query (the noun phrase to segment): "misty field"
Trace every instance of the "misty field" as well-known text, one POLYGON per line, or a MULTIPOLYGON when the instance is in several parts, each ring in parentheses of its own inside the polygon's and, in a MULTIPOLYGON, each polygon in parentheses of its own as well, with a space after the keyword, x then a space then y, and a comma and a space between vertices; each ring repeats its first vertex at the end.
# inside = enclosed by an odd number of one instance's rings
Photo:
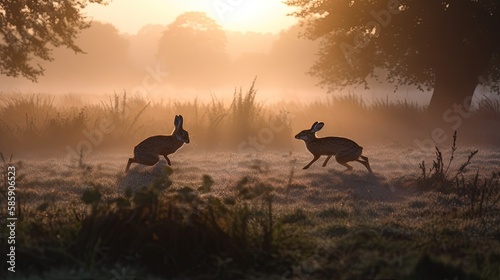
MULTIPOLYGON (((282 152, 268 151, 254 155, 228 152, 197 152, 185 149, 172 156, 173 169, 167 168, 164 159, 152 167, 133 165, 128 174, 123 173, 127 158, 126 154, 103 154, 83 162, 72 162, 62 158, 33 159, 25 158, 15 160, 21 217, 17 234, 19 275, 36 275, 44 279, 113 279, 113 272, 123 272, 138 279, 160 279, 164 277, 230 279, 443 279, 453 276, 457 279, 497 279, 500 275, 500 248, 499 181, 500 151, 492 149, 481 149, 464 172, 467 178, 478 170, 491 184, 484 210, 480 213, 470 202, 472 191, 459 194, 460 185, 452 184, 449 189, 426 190, 419 166, 422 160, 433 161, 433 151, 412 150, 392 146, 375 146, 365 149, 375 174, 369 175, 361 164, 354 164, 355 170, 347 173, 341 165, 332 162, 324 168, 319 162, 306 171, 301 169, 312 157, 305 151, 282 152), (147 197, 137 198, 134 194, 151 186, 157 186, 156 202, 146 201, 147 197), (128 237, 124 229, 127 222, 132 224, 132 245, 120 239, 128 237), (164 261, 151 261, 161 253, 188 262, 184 264, 164 256, 164 261), (118 242, 120 246, 130 246, 129 251, 114 255, 118 242), (228 241, 212 236, 216 225, 228 241), (211 248, 209 243, 218 243, 241 248, 211 248), (194 256, 186 257, 184 250, 191 250, 194 256), (133 209, 144 211, 134 218, 133 209), (177 228, 174 234, 163 227, 177 228), (208 213, 216 216, 212 222, 208 213), (175 237, 181 240, 164 240, 175 237)), ((473 149, 460 147, 447 176, 454 176, 473 149)), ((438 183, 437 178, 425 183, 438 183)), ((444 150, 444 157, 451 151, 444 150)))
MULTIPOLYGON (((38 95, 0 95, 0 151, 2 155, 2 189, 7 191, 9 167, 15 167, 16 227, 16 273, 5 274, 11 279, 479 279, 500 279, 500 134, 497 130, 500 119, 498 100, 482 100, 466 118, 452 112, 442 123, 428 123, 422 107, 403 101, 394 102, 382 100, 370 105, 354 95, 335 97, 303 104, 291 102, 268 104, 260 102, 253 84, 248 91, 236 90, 229 102, 212 97, 211 101, 152 101, 120 92, 92 104, 72 95, 57 97, 38 95), (302 142, 292 137, 318 120, 326 123, 317 136, 337 135, 351 138, 364 147, 363 154, 369 158, 374 174, 369 174, 363 165, 353 162, 351 173, 333 159, 323 168, 324 157, 306 170, 301 169, 313 158, 302 142), (157 134, 170 134, 175 114, 183 114, 191 142, 171 156, 172 168, 162 159, 152 167, 136 164, 125 174, 125 167, 135 145, 146 137, 157 134)), ((0 215, 7 218, 8 193, 3 191, 0 215)), ((9 229, 2 224, 1 248, 7 248, 9 229)), ((8 264, 2 261, 2 279, 8 264)))

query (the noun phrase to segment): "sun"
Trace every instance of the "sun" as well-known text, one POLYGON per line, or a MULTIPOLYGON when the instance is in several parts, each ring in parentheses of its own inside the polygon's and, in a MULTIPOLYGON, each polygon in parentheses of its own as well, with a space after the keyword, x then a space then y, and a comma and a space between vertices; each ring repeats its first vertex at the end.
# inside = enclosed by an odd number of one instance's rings
POLYGON ((283 29, 283 27, 292 25, 295 21, 293 18, 286 15, 290 12, 290 8, 283 4, 281 0, 254 0, 250 1, 244 0, 216 0, 214 1, 206 1, 204 9, 208 15, 214 18, 224 29, 241 31, 243 30, 265 32, 274 32, 283 29))
POLYGON ((211 5, 206 8, 215 18, 221 21, 239 22, 242 23, 247 22, 253 19, 257 19, 260 11, 261 12, 265 10, 264 4, 260 1, 241 1, 219 0, 211 3, 211 5))
POLYGON ((185 12, 192 11, 199 11, 204 12, 210 17, 214 19, 223 29, 228 30, 245 32, 249 31, 260 32, 270 32, 275 33, 287 28, 296 23, 296 19, 287 15, 291 11, 289 7, 282 3, 283 0, 182 0, 115 0, 106 5, 90 5, 86 10, 87 15, 93 20, 101 21, 110 23, 116 26, 121 32, 130 33, 135 33, 144 26, 150 24, 161 24, 166 25, 174 21, 177 16, 185 12))

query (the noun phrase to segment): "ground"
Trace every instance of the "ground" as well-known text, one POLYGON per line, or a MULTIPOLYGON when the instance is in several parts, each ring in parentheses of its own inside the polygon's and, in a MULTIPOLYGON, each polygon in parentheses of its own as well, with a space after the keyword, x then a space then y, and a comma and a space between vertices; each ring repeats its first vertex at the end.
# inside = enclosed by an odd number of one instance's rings
MULTIPOLYGON (((214 183, 211 189, 212 195, 223 197, 234 194, 236 185, 246 176, 252 185, 264 184, 271 189, 275 214, 285 224, 298 224, 305 235, 317 242, 317 249, 307 253, 293 266, 282 268, 268 276, 272 279, 326 279, 326 275, 336 275, 330 279, 383 278, 394 278, 409 277, 422 256, 429 255, 445 263, 486 279, 500 276, 500 219, 498 214, 474 219, 465 218, 463 205, 454 201, 455 195, 432 191, 422 191, 416 187, 415 182, 420 175, 419 165, 424 160, 431 166, 435 151, 387 145, 365 148, 364 155, 368 157, 374 173, 370 175, 362 164, 352 162, 355 171, 348 171, 332 159, 326 167, 322 167, 324 157, 306 170, 301 169, 313 158, 306 150, 282 151, 266 150, 253 155, 222 151, 197 153, 193 150, 180 150, 171 156, 173 174, 169 177, 173 182, 172 188, 190 187, 195 189, 202 185, 202 175, 209 175, 214 183)), ((96 152, 81 162, 68 160, 64 157, 40 159, 19 156, 13 159, 17 169, 17 192, 22 195, 23 207, 37 207, 46 202, 61 206, 84 208, 80 199, 83 192, 97 185, 105 198, 121 196, 127 188, 135 190, 153 183, 163 172, 166 162, 163 158, 154 166, 150 167, 133 164, 129 172, 124 174, 128 153, 104 153, 96 152)), ((472 176, 478 171, 486 177, 500 170, 500 151, 485 147, 480 149, 466 172, 472 176)), ((462 147, 456 154, 449 173, 456 171, 475 147, 462 147)), ((444 150, 444 156, 449 156, 448 151, 444 150)), ((19 269, 24 268, 20 259, 19 269)))

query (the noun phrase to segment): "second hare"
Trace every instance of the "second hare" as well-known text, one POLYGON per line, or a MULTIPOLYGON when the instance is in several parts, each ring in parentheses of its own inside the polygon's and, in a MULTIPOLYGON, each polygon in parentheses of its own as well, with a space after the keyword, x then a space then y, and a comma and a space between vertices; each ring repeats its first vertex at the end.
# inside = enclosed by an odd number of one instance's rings
POLYGON ((129 168, 132 163, 137 163, 150 166, 156 164, 159 160, 159 155, 164 156, 169 166, 172 166, 168 155, 176 152, 185 143, 189 143, 189 135, 187 131, 183 129, 183 117, 180 115, 176 115, 174 121, 175 128, 172 135, 159 135, 150 137, 142 141, 134 149, 134 158, 129 158, 125 172, 128 172, 129 168))
POLYGON ((326 155, 327 157, 323 164, 323 168, 332 156, 335 156, 336 161, 347 168, 348 171, 354 169, 347 163, 351 161, 356 161, 362 163, 371 174, 372 172, 369 163, 368 158, 362 155, 363 148, 353 141, 349 139, 340 137, 332 137, 316 138, 316 132, 322 129, 325 123, 316 121, 310 129, 302 131, 295 136, 295 138, 304 141, 308 151, 312 153, 314 157, 310 163, 303 167, 304 170, 308 168, 323 155, 326 155))

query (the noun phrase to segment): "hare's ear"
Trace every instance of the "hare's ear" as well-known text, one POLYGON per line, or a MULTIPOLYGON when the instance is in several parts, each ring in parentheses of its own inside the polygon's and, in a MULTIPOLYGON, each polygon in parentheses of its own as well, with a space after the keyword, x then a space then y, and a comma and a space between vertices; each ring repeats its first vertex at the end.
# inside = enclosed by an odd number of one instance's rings
POLYGON ((313 124, 310 129, 311 130, 313 130, 318 123, 318 121, 317 121, 314 123, 313 124))
POLYGON ((178 123, 179 128, 182 128, 183 126, 183 119, 182 115, 178 115, 178 117, 179 125, 178 123))
POLYGON ((312 127, 311 130, 312 132, 316 132, 322 129, 324 125, 324 123, 322 122, 315 122, 312 127))
POLYGON ((174 119, 174 126, 177 128, 179 125, 179 121, 180 123, 179 118, 179 117, 177 114, 174 119))

